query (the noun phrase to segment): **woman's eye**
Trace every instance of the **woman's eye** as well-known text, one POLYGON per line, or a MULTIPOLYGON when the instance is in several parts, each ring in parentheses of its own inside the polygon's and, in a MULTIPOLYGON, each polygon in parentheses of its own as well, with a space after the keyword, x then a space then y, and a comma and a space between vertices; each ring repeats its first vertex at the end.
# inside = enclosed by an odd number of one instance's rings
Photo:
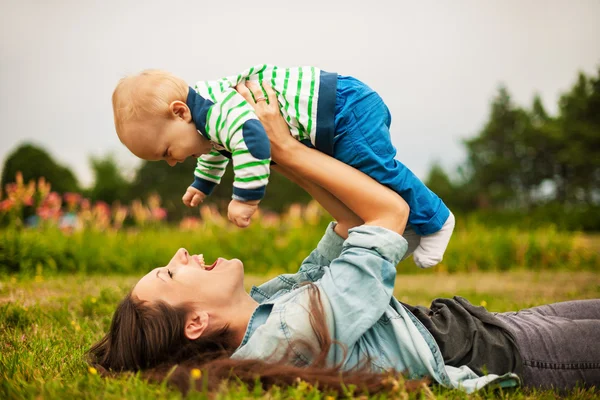
POLYGON ((167 270, 168 274, 171 279, 173 277, 173 273, 168 269, 167 270))

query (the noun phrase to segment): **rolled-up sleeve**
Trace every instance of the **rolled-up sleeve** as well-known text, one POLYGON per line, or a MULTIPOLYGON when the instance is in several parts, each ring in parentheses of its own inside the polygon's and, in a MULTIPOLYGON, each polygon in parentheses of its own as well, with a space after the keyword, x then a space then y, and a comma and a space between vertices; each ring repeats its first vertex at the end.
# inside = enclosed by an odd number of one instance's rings
POLYGON ((316 266, 321 266, 319 267, 328 266, 335 259, 340 256, 344 243, 344 239, 337 234, 334 230, 336 223, 334 222, 330 222, 323 236, 317 245, 317 246, 301 264, 300 271, 316 266))
POLYGON ((395 267, 407 250, 408 245, 405 239, 400 235, 387 229, 375 226, 363 225, 350 230, 348 238, 343 244, 341 254, 332 261, 317 284, 319 285, 329 301, 334 322, 334 328, 333 337, 350 349, 363 334, 374 325, 384 312, 392 297, 396 273, 395 267))

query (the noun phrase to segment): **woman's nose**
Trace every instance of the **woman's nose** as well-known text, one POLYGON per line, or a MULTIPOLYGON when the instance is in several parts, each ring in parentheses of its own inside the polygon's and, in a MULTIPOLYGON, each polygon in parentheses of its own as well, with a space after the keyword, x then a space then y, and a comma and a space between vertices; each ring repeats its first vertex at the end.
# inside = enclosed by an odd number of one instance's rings
POLYGON ((188 260, 188 253, 186 249, 185 248, 181 248, 179 249, 178 249, 171 261, 174 262, 178 263, 177 262, 186 264, 188 260))

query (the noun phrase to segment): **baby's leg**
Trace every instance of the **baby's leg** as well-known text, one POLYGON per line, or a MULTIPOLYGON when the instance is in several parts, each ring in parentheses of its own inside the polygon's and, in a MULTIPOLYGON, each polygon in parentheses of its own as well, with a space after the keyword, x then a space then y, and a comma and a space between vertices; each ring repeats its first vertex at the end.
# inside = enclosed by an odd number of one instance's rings
POLYGON ((430 267, 441 261, 454 227, 454 219, 449 210, 438 196, 434 193, 405 166, 395 159, 396 151, 391 142, 389 130, 391 119, 388 109, 378 94, 360 82, 352 79, 338 83, 338 97, 336 103, 334 147, 334 157, 339 160, 360 170, 379 182, 391 188, 403 197, 410 207, 409 223, 414 231, 423 237, 414 253, 415 262, 421 267, 430 267))

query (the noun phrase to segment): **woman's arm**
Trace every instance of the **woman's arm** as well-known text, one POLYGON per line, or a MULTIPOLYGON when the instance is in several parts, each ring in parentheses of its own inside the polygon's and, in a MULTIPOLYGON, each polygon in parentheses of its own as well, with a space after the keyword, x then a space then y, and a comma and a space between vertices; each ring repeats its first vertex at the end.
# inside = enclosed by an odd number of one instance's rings
POLYGON ((353 212, 334 196, 323 188, 307 180, 301 178, 288 169, 280 165, 273 165, 272 169, 280 173, 294 183, 301 187, 311 195, 337 222, 334 231, 344 239, 348 237, 348 229, 361 225, 365 223, 353 212))
POLYGON ((368 225, 373 225, 383 227, 399 233, 404 231, 408 217, 409 208, 406 202, 396 193, 359 171, 297 141, 291 136, 287 125, 281 116, 278 105, 277 96, 271 87, 265 84, 264 88, 269 97, 269 104, 265 101, 254 102, 247 90, 252 90, 256 98, 262 97, 262 89, 257 85, 248 81, 245 85, 238 85, 236 88, 254 108, 267 132, 271 145, 272 158, 276 163, 289 170, 293 171, 299 178, 317 185, 329 192, 346 206, 368 225))

